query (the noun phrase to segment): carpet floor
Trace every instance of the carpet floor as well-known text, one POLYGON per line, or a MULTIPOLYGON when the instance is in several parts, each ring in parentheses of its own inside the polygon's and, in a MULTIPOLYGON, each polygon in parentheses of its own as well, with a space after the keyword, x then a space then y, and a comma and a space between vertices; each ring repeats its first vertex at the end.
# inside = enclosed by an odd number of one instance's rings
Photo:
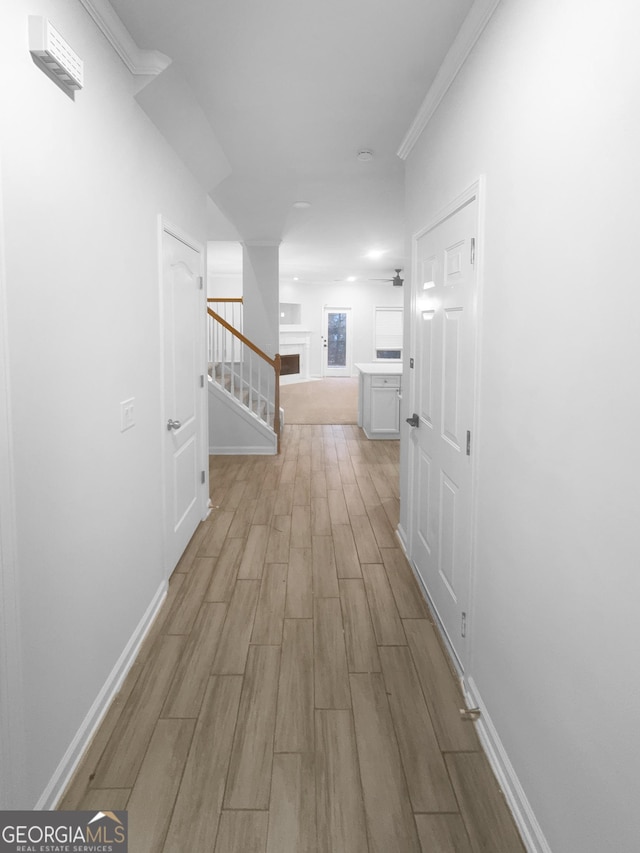
POLYGON ((297 383, 280 386, 280 404, 284 411, 285 424, 316 424, 320 425, 331 424, 357 424, 358 377, 353 378, 330 378, 297 383))

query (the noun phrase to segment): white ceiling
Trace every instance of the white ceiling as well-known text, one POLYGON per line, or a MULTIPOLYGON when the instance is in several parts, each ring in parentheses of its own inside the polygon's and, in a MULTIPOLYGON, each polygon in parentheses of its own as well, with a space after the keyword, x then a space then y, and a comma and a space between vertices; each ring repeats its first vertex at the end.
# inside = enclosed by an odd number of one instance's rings
POLYGON ((171 72, 187 83, 213 131, 200 156, 226 159, 209 194, 243 240, 281 240, 280 263, 282 281, 297 275, 303 281, 322 282, 354 276, 361 278, 392 276, 394 268, 405 266, 403 220, 403 163, 396 153, 430 86, 445 55, 473 2, 469 0, 226 0, 110 0, 139 47, 159 50, 172 59, 171 72), (372 149, 375 158, 361 163, 355 156, 360 149, 372 149), (365 258, 368 251, 375 248, 386 251, 378 260, 365 258), (293 208, 295 201, 311 202, 309 209, 293 208))

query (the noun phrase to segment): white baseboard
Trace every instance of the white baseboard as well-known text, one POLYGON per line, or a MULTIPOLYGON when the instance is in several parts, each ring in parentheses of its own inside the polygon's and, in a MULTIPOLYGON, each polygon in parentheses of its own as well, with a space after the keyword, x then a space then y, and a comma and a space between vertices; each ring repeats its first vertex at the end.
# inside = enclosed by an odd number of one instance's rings
POLYGON ((64 793, 84 753, 135 660, 141 645, 157 614, 167 594, 168 584, 163 580, 143 616, 77 732, 41 796, 35 806, 36 810, 54 810, 64 793))
POLYGON ((473 678, 464 674, 449 642, 445 631, 438 618, 425 585, 413 562, 409 557, 406 546, 406 535, 399 524, 396 535, 422 592, 433 611, 435 625, 440 635, 449 658, 459 675, 467 707, 481 709, 481 715, 475 724, 481 744, 507 802, 528 853, 552 853, 552 852, 525 794, 524 790, 510 761, 473 678))
POLYGON ((209 446, 209 455, 277 455, 277 447, 251 446, 243 446, 235 447, 225 446, 215 447, 209 446))
POLYGON ((408 540, 406 532, 400 523, 398 524, 395 532, 401 546, 403 552, 408 561, 411 562, 409 559, 408 548, 408 540))
POLYGON ((535 816, 513 766, 510 761, 477 687, 472 677, 462 679, 467 707, 479 707, 482 713, 476 723, 476 727, 481 743, 511 811, 528 853, 553 853, 535 816))

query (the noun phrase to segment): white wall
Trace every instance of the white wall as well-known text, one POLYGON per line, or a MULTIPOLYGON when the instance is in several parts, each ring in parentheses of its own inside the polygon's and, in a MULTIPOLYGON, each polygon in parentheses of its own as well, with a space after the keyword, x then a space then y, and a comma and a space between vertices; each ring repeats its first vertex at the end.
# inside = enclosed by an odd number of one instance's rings
MULTIPOLYGON (((322 361, 323 307, 352 307, 352 325, 353 363, 375 361, 374 336, 374 313, 376 307, 388 307, 403 306, 403 288, 394 287, 389 283, 357 283, 339 282, 333 285, 280 283, 280 302, 298 303, 302 306, 301 326, 312 333, 310 351, 310 375, 315 377, 322 376, 322 361)), ((354 368, 353 375, 359 373, 354 368)))
POLYGON ((9 361, 21 626, 26 789, 11 805, 27 808, 51 801, 52 789, 41 799, 73 738, 154 596, 163 585, 161 486, 160 335, 158 269, 158 217, 160 213, 202 242, 206 239, 206 196, 133 99, 136 84, 78 1, 65 0, 3 0, 0 33, 2 87, 0 97, 9 361), (27 14, 46 15, 85 62, 85 89, 72 101, 32 63, 27 46, 27 14), (135 396, 135 428, 120 433, 120 401, 135 396))
POLYGON ((209 453, 219 455, 274 455, 277 451, 277 440, 275 434, 264 424, 247 411, 240 409, 234 400, 210 383, 208 389, 209 435, 209 453))
POLYGON ((208 241, 207 246, 207 296, 211 298, 238 298, 243 296, 242 266, 243 248, 240 241, 228 241, 208 241))
POLYGON ((638 52, 640 9, 634 0, 623 0, 608 6, 582 0, 503 0, 485 33, 407 161, 408 231, 415 233, 480 174, 486 175, 486 214, 479 430, 479 482, 471 665, 469 669, 553 853, 632 853, 640 848, 640 813, 637 807, 640 701, 636 666, 640 644, 640 581, 637 521, 640 516, 640 451, 635 432, 640 416, 638 388, 640 289, 635 269, 640 219, 637 197, 640 184, 640 56, 638 52))
POLYGON ((279 242, 255 242, 245 241, 243 245, 242 282, 243 306, 243 332, 252 342, 271 358, 278 352, 278 325, 279 317, 278 306, 279 262, 279 242))

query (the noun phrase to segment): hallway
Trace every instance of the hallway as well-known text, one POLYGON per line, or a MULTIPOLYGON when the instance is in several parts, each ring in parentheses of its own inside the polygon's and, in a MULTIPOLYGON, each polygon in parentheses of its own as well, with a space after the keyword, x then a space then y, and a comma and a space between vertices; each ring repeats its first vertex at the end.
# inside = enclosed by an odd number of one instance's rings
POLYGON ((199 528, 172 577, 168 597, 120 693, 108 713, 59 808, 129 809, 130 852, 309 853, 521 853, 524 849, 470 723, 459 719, 462 700, 424 603, 394 534, 398 511, 398 442, 368 441, 356 426, 286 426, 280 457, 211 457, 212 515, 199 528))

